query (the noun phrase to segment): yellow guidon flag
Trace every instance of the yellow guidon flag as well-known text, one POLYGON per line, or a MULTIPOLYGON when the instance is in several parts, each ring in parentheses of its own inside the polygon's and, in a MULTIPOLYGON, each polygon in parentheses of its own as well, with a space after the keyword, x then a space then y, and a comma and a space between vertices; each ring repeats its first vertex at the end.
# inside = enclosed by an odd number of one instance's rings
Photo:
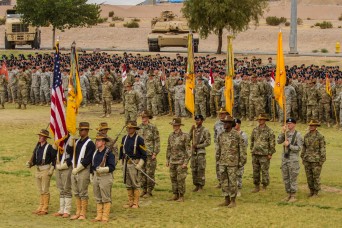
POLYGON ((233 116, 234 95, 233 84, 233 78, 235 74, 234 67, 234 57, 232 43, 233 36, 227 36, 227 59, 226 68, 225 87, 224 95, 225 97, 225 107, 227 112, 232 116, 233 116))
POLYGON ((330 81, 327 73, 326 75, 326 85, 325 86, 327 94, 331 97, 332 97, 332 91, 330 81))
POLYGON ((194 66, 194 61, 193 42, 193 34, 189 32, 188 37, 188 51, 187 68, 187 72, 185 88, 185 106, 189 112, 191 112, 193 116, 194 114, 195 108, 194 99, 194 95, 193 91, 195 87, 195 83, 194 66))
POLYGON ((285 69, 284 58, 282 42, 282 32, 280 31, 278 35, 278 41, 277 56, 276 71, 274 87, 274 95, 275 99, 278 103, 280 108, 285 111, 285 105, 284 107, 285 100, 285 96, 284 89, 286 82, 286 73, 285 69))
POLYGON ((78 109, 83 99, 82 94, 79 75, 78 60, 78 58, 76 50, 76 44, 77 43, 73 42, 71 48, 70 69, 69 81, 68 86, 68 98, 67 102, 66 119, 66 123, 67 129, 72 135, 76 134, 76 117, 78 113, 78 109))

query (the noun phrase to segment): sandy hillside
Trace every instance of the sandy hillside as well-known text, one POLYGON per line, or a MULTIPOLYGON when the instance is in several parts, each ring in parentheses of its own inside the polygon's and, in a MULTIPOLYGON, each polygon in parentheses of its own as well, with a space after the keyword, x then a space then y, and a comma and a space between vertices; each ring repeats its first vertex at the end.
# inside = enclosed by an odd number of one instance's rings
MULTIPOLYGON (((84 48, 114 48, 117 50, 129 49, 127 50, 147 50, 147 36, 150 31, 150 19, 159 15, 162 10, 171 10, 180 15, 181 4, 166 4, 168 5, 146 6, 118 6, 106 5, 102 6, 101 17, 108 17, 108 11, 114 11, 116 16, 125 18, 125 22, 135 18, 140 18, 140 28, 133 29, 123 28, 123 22, 115 22, 115 27, 109 27, 111 19, 107 22, 90 28, 76 28, 68 30, 64 32, 58 31, 61 41, 61 46, 68 48, 74 39, 78 46, 84 48)), ((338 18, 342 12, 342 1, 332 0, 298 0, 298 17, 304 20, 304 24, 298 27, 298 50, 302 53, 310 53, 314 50, 319 50, 323 48, 328 49, 329 53, 333 53, 335 49, 335 44, 337 41, 342 42, 342 38, 336 34, 341 34, 342 28, 338 28, 342 23, 338 18), (311 29, 311 25, 324 20, 332 21, 334 29, 323 30, 316 27, 311 29)), ((278 27, 267 26, 264 18, 258 27, 251 25, 250 29, 237 35, 234 45, 235 51, 275 52, 278 27)), ((265 13, 264 17, 277 15, 290 19, 290 1, 275 1, 270 3, 268 9, 265 13)), ((217 45, 217 36, 211 35, 206 39, 200 41, 199 51, 210 52, 216 51, 217 45)), ((51 47, 52 39, 52 35, 51 28, 42 28, 42 47, 51 47)), ((285 52, 289 50, 288 44, 289 32, 289 27, 283 27, 282 30, 284 34, 284 48, 285 52)), ((4 26, 0 26, 0 36, 4 38, 4 26)), ((6 6, 0 8, 0 15, 5 15, 6 6)), ((161 50, 174 50, 185 51, 182 48, 169 48, 161 50)), ((4 39, 0 38, 0 48, 4 46, 4 39)), ((223 50, 226 43, 224 38, 223 50)))

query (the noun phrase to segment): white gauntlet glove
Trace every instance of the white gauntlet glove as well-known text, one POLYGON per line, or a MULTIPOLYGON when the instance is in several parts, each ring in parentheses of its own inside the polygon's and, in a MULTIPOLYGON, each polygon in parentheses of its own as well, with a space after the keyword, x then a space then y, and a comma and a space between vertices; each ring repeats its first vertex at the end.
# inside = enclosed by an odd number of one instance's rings
POLYGON ((141 171, 144 164, 144 160, 142 159, 140 159, 138 163, 135 167, 137 170, 141 171))
POLYGON ((105 166, 107 167, 97 167, 96 171, 98 174, 107 173, 109 172, 109 167, 105 166))
POLYGON ((84 169, 86 168, 81 164, 76 168, 75 167, 72 171, 72 174, 75 175, 77 174, 84 169))

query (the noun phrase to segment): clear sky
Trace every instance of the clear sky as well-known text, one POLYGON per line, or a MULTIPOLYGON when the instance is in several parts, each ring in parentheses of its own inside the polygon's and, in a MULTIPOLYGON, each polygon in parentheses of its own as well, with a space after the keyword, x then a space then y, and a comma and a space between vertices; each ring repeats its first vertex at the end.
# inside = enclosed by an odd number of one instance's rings
POLYGON ((93 3, 100 4, 104 2, 105 4, 118 5, 136 5, 144 1, 145 0, 88 0, 88 3, 93 3))

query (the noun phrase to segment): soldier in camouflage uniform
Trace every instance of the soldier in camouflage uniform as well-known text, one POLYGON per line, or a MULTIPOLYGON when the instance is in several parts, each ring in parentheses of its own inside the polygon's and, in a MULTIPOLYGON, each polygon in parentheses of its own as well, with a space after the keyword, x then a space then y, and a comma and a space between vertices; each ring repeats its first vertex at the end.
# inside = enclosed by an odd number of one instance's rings
POLYGON ((240 106, 239 109, 240 109, 241 119, 244 120, 248 120, 249 112, 249 99, 250 87, 250 83, 248 80, 248 76, 246 75, 244 75, 240 84, 240 93, 239 102, 238 102, 240 106))
POLYGON ((330 106, 331 102, 331 98, 329 94, 326 91, 326 82, 327 81, 323 80, 323 84, 320 86, 319 91, 321 99, 320 98, 319 109, 319 114, 320 122, 322 123, 326 123, 329 128, 330 126, 331 119, 330 116, 331 108, 330 106))
MULTIPOLYGON (((336 110, 336 115, 335 119, 336 119, 340 122, 342 122, 342 119, 340 118, 341 114, 340 109, 341 111, 342 107, 339 99, 338 100, 339 95, 342 91, 342 78, 338 78, 340 79, 336 80, 335 84, 332 88, 333 102, 335 111, 334 109, 333 113, 334 112, 333 116, 335 116, 335 112, 336 110)), ((336 124, 338 125, 338 121, 336 124)), ((342 126, 341 124, 340 126, 342 126)))
POLYGON ((31 80, 31 100, 33 105, 39 105, 40 101, 40 93, 39 89, 40 85, 40 80, 39 71, 38 73, 37 69, 32 69, 31 80))
POLYGON ((287 126, 283 126, 282 131, 279 135, 277 141, 278 144, 283 144, 283 148, 281 168, 285 189, 288 195, 283 201, 290 202, 296 202, 297 182, 297 178, 299 174, 300 167, 299 162, 299 152, 301 151, 303 144, 303 140, 301 134, 295 129, 296 125, 296 120, 293 118, 289 118, 286 120, 287 126))
POLYGON ((214 82, 212 86, 212 88, 210 92, 210 112, 212 116, 212 118, 216 118, 217 114, 218 116, 217 110, 219 110, 221 106, 220 105, 220 91, 222 87, 223 87, 225 82, 216 74, 215 74, 214 78, 214 82))
POLYGON ((132 89, 132 83, 130 82, 126 82, 125 85, 126 91, 124 94, 124 111, 126 124, 130 121, 136 121, 140 104, 141 98, 138 92, 133 90, 132 89))
POLYGON ((136 75, 135 77, 135 81, 133 85, 133 90, 138 92, 140 96, 142 99, 141 103, 140 101, 139 113, 143 113, 141 112, 146 109, 146 89, 145 85, 141 82, 140 77, 140 75, 136 75))
POLYGON ((43 107, 44 103, 47 105, 50 103, 50 80, 49 75, 46 71, 44 66, 42 69, 42 71, 40 74, 40 103, 43 107))
POLYGON ((193 125, 189 133, 192 143, 191 166, 192 171, 193 183, 195 186, 194 192, 202 191, 205 184, 206 154, 205 148, 211 144, 211 138, 209 130, 203 126, 204 117, 201 115, 196 115, 195 117, 196 125, 197 126, 193 125))
POLYGON ((266 190, 270 182, 269 178, 269 174, 270 160, 275 152, 275 136, 273 130, 266 125, 266 123, 269 119, 266 114, 262 113, 257 118, 259 125, 253 129, 251 136, 251 143, 250 147, 252 155, 253 175, 253 180, 255 187, 252 191, 252 193, 256 193, 260 191, 260 173, 262 173, 262 178, 261 182, 263 186, 263 190, 266 190))
POLYGON ((308 125, 309 125, 309 131, 304 137, 304 141, 302 150, 301 155, 302 161, 305 169, 307 180, 308 186, 310 190, 309 197, 314 197, 318 196, 318 192, 320 191, 320 176, 323 164, 326 160, 326 146, 325 140, 323 135, 317 131, 317 127, 321 125, 315 120, 311 120, 308 125))
POLYGON ((66 99, 67 101, 68 93, 68 88, 69 80, 69 76, 66 69, 63 69, 62 72, 62 84, 64 92, 64 96, 66 99))
POLYGON ((25 109, 28 101, 28 86, 29 80, 27 75, 24 71, 24 66, 21 66, 16 76, 18 78, 18 82, 17 99, 17 108, 20 109, 20 108, 25 109), (20 106, 24 105, 23 106, 23 107, 20 106))
POLYGON ((4 74, 0 74, 0 105, 1 105, 0 109, 4 109, 5 107, 4 108, 5 100, 5 90, 7 83, 7 81, 4 74))
POLYGON ((90 90, 91 94, 90 99, 91 97, 91 102, 94 102, 98 104, 100 103, 100 100, 99 89, 102 83, 101 82, 101 78, 98 77, 95 73, 94 69, 92 69, 91 73, 88 79, 89 79, 90 90))
POLYGON ((218 151, 219 155, 219 161, 220 173, 222 188, 223 195, 225 196, 225 201, 218 206, 227 206, 230 208, 236 207, 236 198, 238 189, 237 186, 237 177, 238 169, 244 166, 246 162, 247 158, 246 148, 244 141, 242 137, 233 127, 234 123, 234 119, 230 116, 226 116, 222 121, 224 122, 224 127, 225 131, 221 133, 218 137, 218 141, 219 147, 218 151))
POLYGON ((187 166, 190 159, 191 154, 190 139, 189 135, 187 133, 183 133, 180 127, 183 126, 180 118, 173 118, 173 121, 170 123, 173 127, 173 132, 169 135, 167 148, 166 155, 166 166, 170 168, 170 180, 171 178, 173 196, 170 201, 184 202, 185 187, 186 187, 185 181, 187 174, 187 166))
POLYGON ((174 98, 175 116, 178 117, 183 117, 187 116, 187 114, 185 108, 185 86, 183 83, 183 78, 179 78, 176 86, 174 86, 173 90, 174 94, 174 98))
POLYGON ((252 75, 252 80, 250 84, 249 103, 249 120, 254 120, 255 115, 256 116, 259 116, 259 114, 264 112, 263 107, 263 106, 260 101, 261 97, 263 100, 264 94, 264 87, 258 82, 257 81, 257 77, 256 75, 252 75))
POLYGON ((18 81, 16 77, 16 75, 17 71, 15 69, 11 69, 10 65, 8 68, 9 80, 8 86, 9 90, 9 97, 14 104, 17 97, 17 87, 18 81))
POLYGON ((149 78, 146 83, 146 93, 147 103, 147 107, 146 107, 148 112, 155 116, 158 115, 158 99, 159 99, 157 94, 161 89, 158 82, 154 77, 154 74, 150 73, 149 78))
POLYGON ((83 70, 80 70, 80 84, 82 92, 82 100, 81 107, 86 107, 88 99, 88 96, 86 95, 90 94, 88 92, 90 88, 89 81, 85 74, 83 70))
POLYGON ((307 112, 306 114, 307 122, 311 119, 315 119, 317 120, 319 116, 318 107, 319 102, 321 98, 321 94, 319 93, 318 89, 315 85, 315 79, 311 79, 313 80, 309 81, 309 85, 304 95, 306 102, 306 106, 307 112))
POLYGON ((115 140, 110 137, 108 135, 108 131, 112 129, 109 127, 107 122, 101 122, 98 128, 96 128, 97 131, 108 136, 108 143, 107 141, 106 144, 106 148, 107 146, 114 155, 115 157, 115 165, 116 165, 119 159, 118 147, 115 140))
POLYGON ((201 77, 200 76, 197 80, 197 83, 194 90, 195 102, 195 115, 199 115, 199 114, 203 115, 204 119, 206 118, 206 98, 209 94, 209 92, 210 92, 208 88, 203 82, 203 78, 201 77))
POLYGON ((109 118, 111 113, 111 103, 113 99, 112 97, 112 93, 113 87, 112 83, 108 81, 107 77, 105 76, 103 79, 102 89, 102 93, 103 109, 104 114, 101 116, 102 118, 105 117, 109 118))
POLYGON ((215 159, 216 173, 217 179, 219 182, 219 184, 215 187, 217 188, 221 188, 221 181, 219 169, 219 150, 218 152, 219 146, 218 141, 218 137, 223 131, 224 133, 224 122, 222 122, 222 118, 223 120, 228 114, 228 112, 222 108, 218 111, 217 111, 219 119, 220 120, 217 120, 214 126, 214 134, 215 152, 215 159))
MULTIPOLYGON (((155 172, 157 165, 157 160, 156 158, 160 151, 160 140, 159 131, 155 124, 150 123, 149 119, 152 119, 153 117, 149 112, 143 112, 141 118, 142 118, 142 122, 139 126, 138 134, 143 138, 145 143, 147 155, 146 163, 143 165, 142 169, 147 175, 153 179, 155 179, 155 172)), ((140 196, 146 198, 151 197, 153 189, 154 189, 155 183, 153 182, 144 175, 141 175, 141 187, 143 191, 140 196)))
MULTIPOLYGON (((340 106, 339 114, 340 116, 339 117, 340 121, 339 126, 339 130, 342 130, 342 117, 341 119, 342 115, 342 111, 341 113, 342 109, 341 111, 342 107, 342 90, 335 99, 334 102, 339 102, 339 108, 340 106)), ((338 126, 338 123, 337 124, 338 126)))
MULTIPOLYGON (((292 106, 293 108, 292 102, 294 98, 295 100, 297 96, 295 90, 289 83, 288 78, 286 81, 286 84, 284 88, 285 97, 286 101, 285 99, 286 118, 292 117, 292 106)), ((284 112, 282 108, 279 108, 279 123, 283 123, 285 121, 284 118, 284 112)))

